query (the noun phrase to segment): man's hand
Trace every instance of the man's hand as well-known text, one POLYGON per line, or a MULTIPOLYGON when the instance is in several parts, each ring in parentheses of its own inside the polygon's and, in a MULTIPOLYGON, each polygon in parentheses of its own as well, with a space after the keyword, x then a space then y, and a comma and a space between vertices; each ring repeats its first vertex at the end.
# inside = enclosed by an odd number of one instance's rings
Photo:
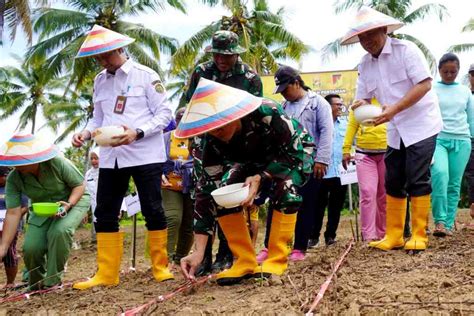
POLYGON ((124 125, 122 125, 124 129, 125 130, 123 134, 111 137, 115 141, 112 147, 118 147, 116 146, 126 145, 130 144, 135 141, 137 137, 137 133, 135 129, 131 129, 128 127, 124 125))
POLYGON ((375 126, 388 122, 399 112, 396 106, 391 106, 383 105, 382 108, 382 112, 379 116, 375 118, 374 123, 375 126))
POLYGON ((60 204, 62 208, 62 212, 60 213, 58 213, 53 217, 57 219, 65 217, 71 208, 72 208, 70 203, 63 201, 59 201, 58 203, 60 204))
POLYGON ((180 264, 182 273, 187 280, 195 280, 195 273, 197 269, 203 260, 204 254, 197 251, 196 251, 181 259, 180 264))
POLYGON ((86 141, 91 139, 91 134, 89 131, 85 130, 83 130, 83 131, 79 133, 75 133, 72 138, 72 145, 75 147, 81 147, 84 143, 86 141))
POLYGON ((361 100, 356 100, 352 103, 351 107, 353 111, 354 110, 359 107, 363 105, 371 104, 369 102, 363 99, 359 99, 361 100))
POLYGON ((352 159, 351 155, 346 153, 347 154, 343 154, 342 163, 344 169, 347 170, 347 167, 349 163, 352 159))
POLYGON ((327 169, 327 165, 322 163, 316 162, 314 165, 313 169, 314 177, 317 179, 322 179, 326 174, 327 169))
POLYGON ((161 186, 164 187, 169 187, 173 185, 169 182, 167 177, 163 174, 162 173, 161 182, 161 186))
POLYGON ((241 203, 242 206, 247 207, 253 205, 253 202, 258 192, 260 186, 261 180, 261 176, 257 174, 257 175, 249 177, 246 178, 245 182, 245 186, 250 186, 249 189, 249 194, 245 200, 241 203))

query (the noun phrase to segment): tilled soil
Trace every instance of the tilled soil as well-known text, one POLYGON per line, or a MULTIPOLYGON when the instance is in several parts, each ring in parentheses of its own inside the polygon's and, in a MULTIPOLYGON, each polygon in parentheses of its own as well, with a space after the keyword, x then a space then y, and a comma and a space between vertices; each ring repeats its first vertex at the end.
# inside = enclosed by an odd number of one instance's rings
MULTIPOLYGON (((368 248, 363 241, 355 244, 337 273, 324 297, 315 310, 314 314, 371 315, 474 315, 474 230, 463 226, 451 237, 440 239, 430 236, 430 245, 427 251, 412 256, 401 250, 383 252, 368 248)), ((266 314, 301 315, 308 311, 319 289, 346 248, 352 235, 349 217, 343 217, 338 233, 338 243, 330 247, 321 246, 309 251, 305 261, 290 264, 288 270, 283 276, 264 281, 251 279, 234 286, 220 287, 212 280, 162 302, 158 301, 150 305, 144 314, 177 314, 182 315, 221 314, 257 315, 266 314)), ((87 314, 116 315, 171 292, 184 283, 182 276, 176 271, 175 280, 162 283, 155 282, 149 269, 149 259, 143 256, 144 236, 143 227, 139 227, 137 272, 124 272, 119 286, 110 288, 103 287, 85 291, 77 291, 70 288, 0 305, 0 315, 62 315, 66 314, 83 315, 87 314)), ((73 251, 68 264, 68 269, 64 278, 65 282, 92 275, 96 268, 94 248, 87 245, 88 231, 81 229, 76 235, 77 240, 82 240, 82 249, 73 251)), ((122 270, 127 271, 130 264, 130 241, 125 246, 122 270)), ((468 223, 468 212, 464 210, 459 213, 459 221, 468 223)), ((10 292, 3 297, 15 295, 10 292)), ((5 282, 2 274, 0 282, 5 282)))

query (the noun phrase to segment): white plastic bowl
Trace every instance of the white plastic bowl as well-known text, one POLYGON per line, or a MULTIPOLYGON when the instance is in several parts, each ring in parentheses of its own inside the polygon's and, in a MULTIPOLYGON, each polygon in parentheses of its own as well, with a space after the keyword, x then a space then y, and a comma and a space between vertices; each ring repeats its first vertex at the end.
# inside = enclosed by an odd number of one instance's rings
POLYGON ((103 147, 112 146, 117 140, 112 139, 112 137, 117 136, 123 134, 125 130, 122 126, 106 126, 98 128, 97 128, 92 134, 95 141, 98 145, 103 147))
POLYGON ((363 105, 355 109, 354 112, 355 119, 362 125, 374 125, 374 119, 382 113, 382 110, 380 106, 373 105, 371 104, 366 104, 368 105, 363 105))
POLYGON ((222 187, 211 192, 211 194, 217 204, 225 208, 231 208, 239 206, 249 195, 249 186, 244 186, 244 183, 237 183, 222 187))

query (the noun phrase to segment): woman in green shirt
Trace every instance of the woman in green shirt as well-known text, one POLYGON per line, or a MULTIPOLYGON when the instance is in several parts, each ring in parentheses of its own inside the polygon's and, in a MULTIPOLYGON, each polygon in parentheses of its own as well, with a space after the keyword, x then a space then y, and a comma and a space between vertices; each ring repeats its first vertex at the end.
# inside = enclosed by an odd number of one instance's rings
POLYGON ((89 209, 89 195, 84 192, 83 176, 70 161, 60 156, 57 147, 47 143, 31 134, 26 135, 14 135, 0 150, 0 166, 15 167, 7 178, 5 195, 7 210, 2 239, 0 246, 0 257, 4 256, 12 240, 21 217, 21 194, 26 195, 32 203, 41 202, 57 202, 61 204, 63 212, 52 217, 40 217, 31 212, 24 240, 23 251, 25 265, 29 273, 29 283, 32 290, 43 286, 50 287, 61 283, 62 274, 69 255, 75 231, 89 209))

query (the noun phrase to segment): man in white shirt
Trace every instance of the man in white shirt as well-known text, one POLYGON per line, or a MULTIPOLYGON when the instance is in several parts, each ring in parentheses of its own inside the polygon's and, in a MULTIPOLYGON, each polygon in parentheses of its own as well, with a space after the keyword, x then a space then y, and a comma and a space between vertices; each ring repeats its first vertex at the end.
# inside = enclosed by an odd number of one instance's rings
POLYGON ((167 225, 162 205, 160 189, 161 184, 162 164, 166 159, 165 149, 162 130, 171 122, 172 114, 161 80, 156 72, 127 58, 123 47, 135 41, 130 38, 96 25, 91 31, 81 47, 77 57, 93 57, 105 69, 95 77, 93 98, 94 106, 93 117, 82 132, 73 135, 72 144, 77 147, 83 146, 84 141, 91 139, 91 133, 100 126, 120 125, 125 129, 125 133, 114 137, 115 144, 111 147, 102 147, 100 153, 98 190, 97 195, 97 206, 95 210, 98 254, 97 253, 98 271, 92 279, 74 284, 75 289, 85 289, 99 285, 117 285, 119 281, 119 273, 121 258, 123 251, 123 233, 119 233, 119 214, 122 200, 128 188, 130 177, 134 180, 140 198, 141 210, 146 220, 154 278, 159 282, 173 278, 167 267, 168 263, 166 250, 167 240, 167 225))
POLYGON ((436 143, 436 137, 442 127, 442 121, 436 94, 431 89, 432 78, 424 58, 419 50, 413 43, 388 37, 388 35, 404 24, 371 8, 364 7, 357 13, 356 21, 341 43, 346 44, 360 42, 362 47, 368 52, 359 65, 359 76, 357 86, 356 100, 353 105, 354 109, 369 102, 375 97, 383 106, 383 112, 375 121, 376 125, 388 122, 387 133, 388 148, 385 157, 386 171, 385 184, 387 195, 386 236, 380 241, 371 242, 369 246, 385 250, 404 247, 407 251, 417 251, 426 249, 428 241, 426 231, 430 200, 431 187, 430 166, 436 143), (412 207, 412 238, 405 243, 403 236, 407 196, 410 196, 412 207))

